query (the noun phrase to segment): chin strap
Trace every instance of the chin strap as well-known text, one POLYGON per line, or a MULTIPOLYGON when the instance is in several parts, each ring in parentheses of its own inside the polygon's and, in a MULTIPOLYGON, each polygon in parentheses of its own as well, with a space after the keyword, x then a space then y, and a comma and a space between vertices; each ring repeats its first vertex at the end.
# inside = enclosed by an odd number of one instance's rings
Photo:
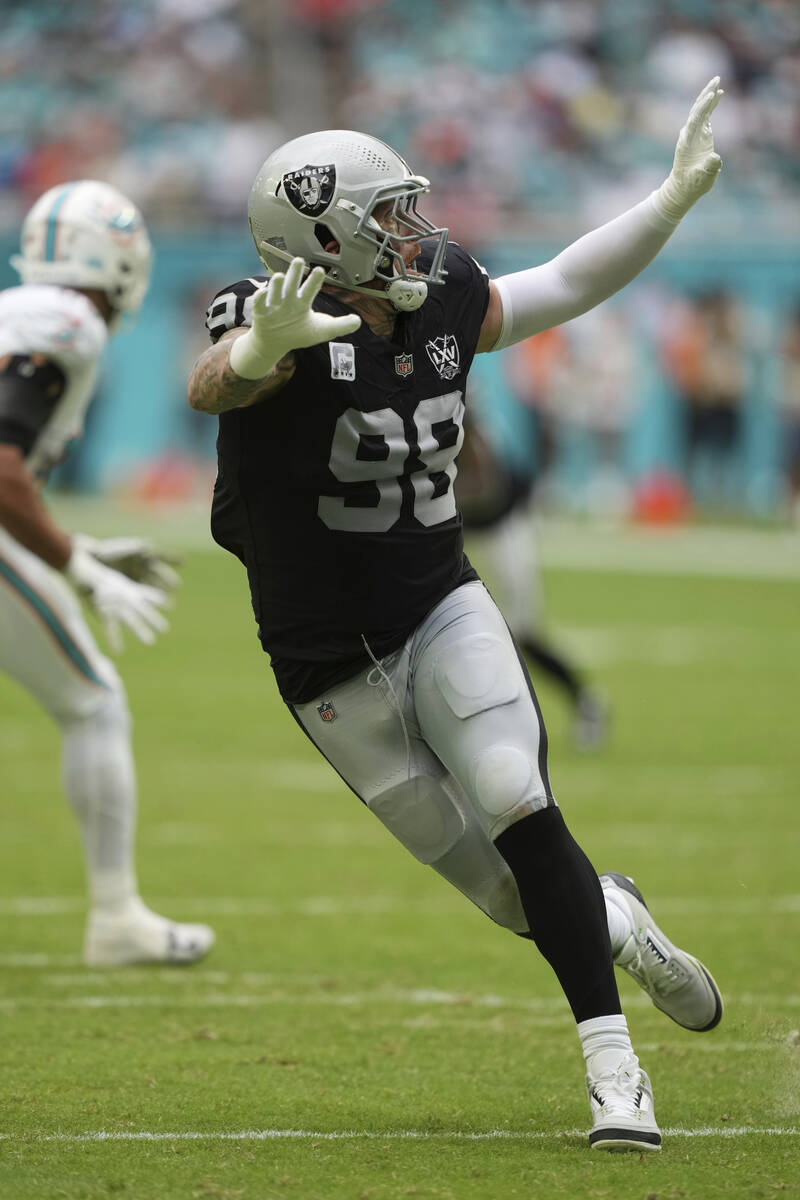
MULTIPOLYGON (((344 291, 365 295, 372 298, 388 298, 398 311, 415 311, 424 303, 428 294, 428 287, 425 281, 408 277, 399 276, 388 282, 382 290, 344 282, 330 277, 325 267, 320 265, 317 269, 325 270, 324 283, 344 291)), ((264 259, 265 252, 291 263, 293 260, 292 256, 270 244, 263 242, 258 246, 262 261, 270 274, 274 274, 264 259)), ((304 262, 305 269, 309 270, 308 264, 304 262)))
POLYGON ((428 294, 428 284, 421 280, 399 277, 386 284, 381 290, 342 282, 325 277, 325 283, 349 293, 355 293, 376 299, 388 299, 397 311, 415 311, 424 303, 428 294))
POLYGON ((398 277, 388 283, 382 288, 370 288, 365 286, 355 285, 332 279, 326 276, 324 282, 345 292, 354 293, 376 299, 388 299, 397 311, 415 311, 424 303, 428 294, 428 287, 426 282, 405 277, 398 277))

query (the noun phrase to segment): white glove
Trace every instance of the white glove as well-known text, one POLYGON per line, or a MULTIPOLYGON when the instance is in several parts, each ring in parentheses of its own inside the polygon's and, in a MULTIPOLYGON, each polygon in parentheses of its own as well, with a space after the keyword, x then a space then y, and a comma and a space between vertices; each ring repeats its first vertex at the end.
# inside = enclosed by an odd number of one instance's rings
POLYGON ((73 540, 73 550, 64 572, 80 594, 85 597, 100 617, 105 629, 109 644, 116 654, 122 649, 121 626, 125 626, 146 644, 152 644, 158 634, 167 630, 169 624, 160 609, 168 603, 168 597, 162 589, 136 582, 120 572, 105 565, 81 544, 81 538, 73 540))
POLYGON ((351 334, 359 328, 362 319, 355 314, 338 317, 315 311, 311 306, 323 283, 325 273, 323 267, 315 267, 303 284, 302 275, 307 266, 303 258, 295 257, 285 273, 274 274, 263 288, 254 295, 252 325, 248 332, 232 342, 229 354, 230 365, 235 373, 245 379, 262 379, 290 351, 351 334))
POLYGON ((174 567, 178 565, 180 560, 174 556, 158 551, 149 540, 136 537, 118 537, 99 540, 84 534, 75 534, 72 539, 73 547, 78 546, 87 551, 97 560, 135 581, 168 591, 174 590, 180 584, 180 578, 174 567))
POLYGON ((724 93, 719 86, 720 77, 716 76, 704 87, 692 107, 686 123, 681 130, 678 138, 672 171, 660 188, 653 194, 657 207, 670 222, 677 224, 693 204, 713 186, 722 165, 721 157, 715 153, 710 118, 711 113, 724 93))

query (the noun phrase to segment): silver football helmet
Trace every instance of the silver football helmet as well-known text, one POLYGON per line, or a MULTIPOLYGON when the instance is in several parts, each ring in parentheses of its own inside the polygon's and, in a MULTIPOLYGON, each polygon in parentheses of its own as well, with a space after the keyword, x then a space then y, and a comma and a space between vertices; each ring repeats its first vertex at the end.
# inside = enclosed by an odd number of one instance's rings
POLYGON ((52 187, 36 201, 23 221, 21 254, 11 257, 11 264, 26 284, 46 283, 76 288, 99 289, 105 291, 113 308, 119 311, 136 311, 140 307, 149 283, 152 258, 151 245, 143 219, 137 207, 114 187, 100 181, 81 180, 52 187))
POLYGON ((297 137, 274 151, 262 166, 250 191, 248 207, 250 228, 259 256, 270 274, 281 270, 295 257, 300 256, 311 266, 323 266, 326 283, 375 297, 382 290, 363 286, 377 279, 384 285, 382 291, 398 310, 413 311, 425 301, 429 285, 444 282, 443 266, 448 230, 436 227, 417 211, 417 197, 430 191, 428 179, 413 175, 405 161, 385 143, 371 136, 347 130, 328 130, 297 137), (401 248, 425 238, 438 238, 429 269, 425 274, 407 270, 401 248), (387 205, 380 224, 374 215, 377 207, 387 205))

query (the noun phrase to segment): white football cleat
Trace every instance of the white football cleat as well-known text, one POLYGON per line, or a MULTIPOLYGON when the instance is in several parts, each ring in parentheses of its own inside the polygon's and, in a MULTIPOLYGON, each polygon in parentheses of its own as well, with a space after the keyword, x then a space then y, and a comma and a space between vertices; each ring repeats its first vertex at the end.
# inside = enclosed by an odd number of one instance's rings
POLYGON ((589 1134, 590 1149, 602 1149, 614 1151, 656 1151, 661 1149, 661 1133, 655 1120, 652 1089, 648 1076, 640 1067, 636 1055, 629 1054, 620 1061, 618 1051, 602 1051, 592 1057, 586 1076, 586 1087, 593 1118, 593 1127, 589 1134))
POLYGON ((709 971, 694 957, 673 945, 655 923, 640 892, 629 877, 609 871, 599 877, 606 899, 622 910, 631 922, 632 933, 614 956, 614 963, 627 972, 650 996, 654 1005, 681 1026, 692 1031, 709 1031, 719 1023, 723 1010, 722 996, 709 971))
POLYGON ((186 924, 174 922, 151 911, 138 897, 128 903, 121 914, 110 916, 98 911, 90 912, 87 925, 83 957, 87 966, 119 966, 141 964, 186 965, 197 961, 205 956, 214 944, 215 934, 210 927, 200 924, 186 924))

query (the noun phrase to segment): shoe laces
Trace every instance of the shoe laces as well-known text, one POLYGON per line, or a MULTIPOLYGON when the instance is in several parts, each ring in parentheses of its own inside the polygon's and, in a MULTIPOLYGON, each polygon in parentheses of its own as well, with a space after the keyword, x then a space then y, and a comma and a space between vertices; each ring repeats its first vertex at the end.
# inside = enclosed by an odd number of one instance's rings
POLYGON ((637 938, 637 946, 633 957, 626 965, 626 970, 637 979, 645 979, 651 988, 660 995, 669 995, 686 983, 686 972, 674 957, 669 957, 665 963, 646 937, 641 943, 637 938))
POLYGON ((590 1075, 590 1090, 595 1099, 603 1108, 605 1112, 611 1111, 623 1118, 634 1119, 639 1115, 643 1080, 637 1057, 633 1055, 625 1059, 615 1071, 603 1073, 595 1077, 590 1075))

